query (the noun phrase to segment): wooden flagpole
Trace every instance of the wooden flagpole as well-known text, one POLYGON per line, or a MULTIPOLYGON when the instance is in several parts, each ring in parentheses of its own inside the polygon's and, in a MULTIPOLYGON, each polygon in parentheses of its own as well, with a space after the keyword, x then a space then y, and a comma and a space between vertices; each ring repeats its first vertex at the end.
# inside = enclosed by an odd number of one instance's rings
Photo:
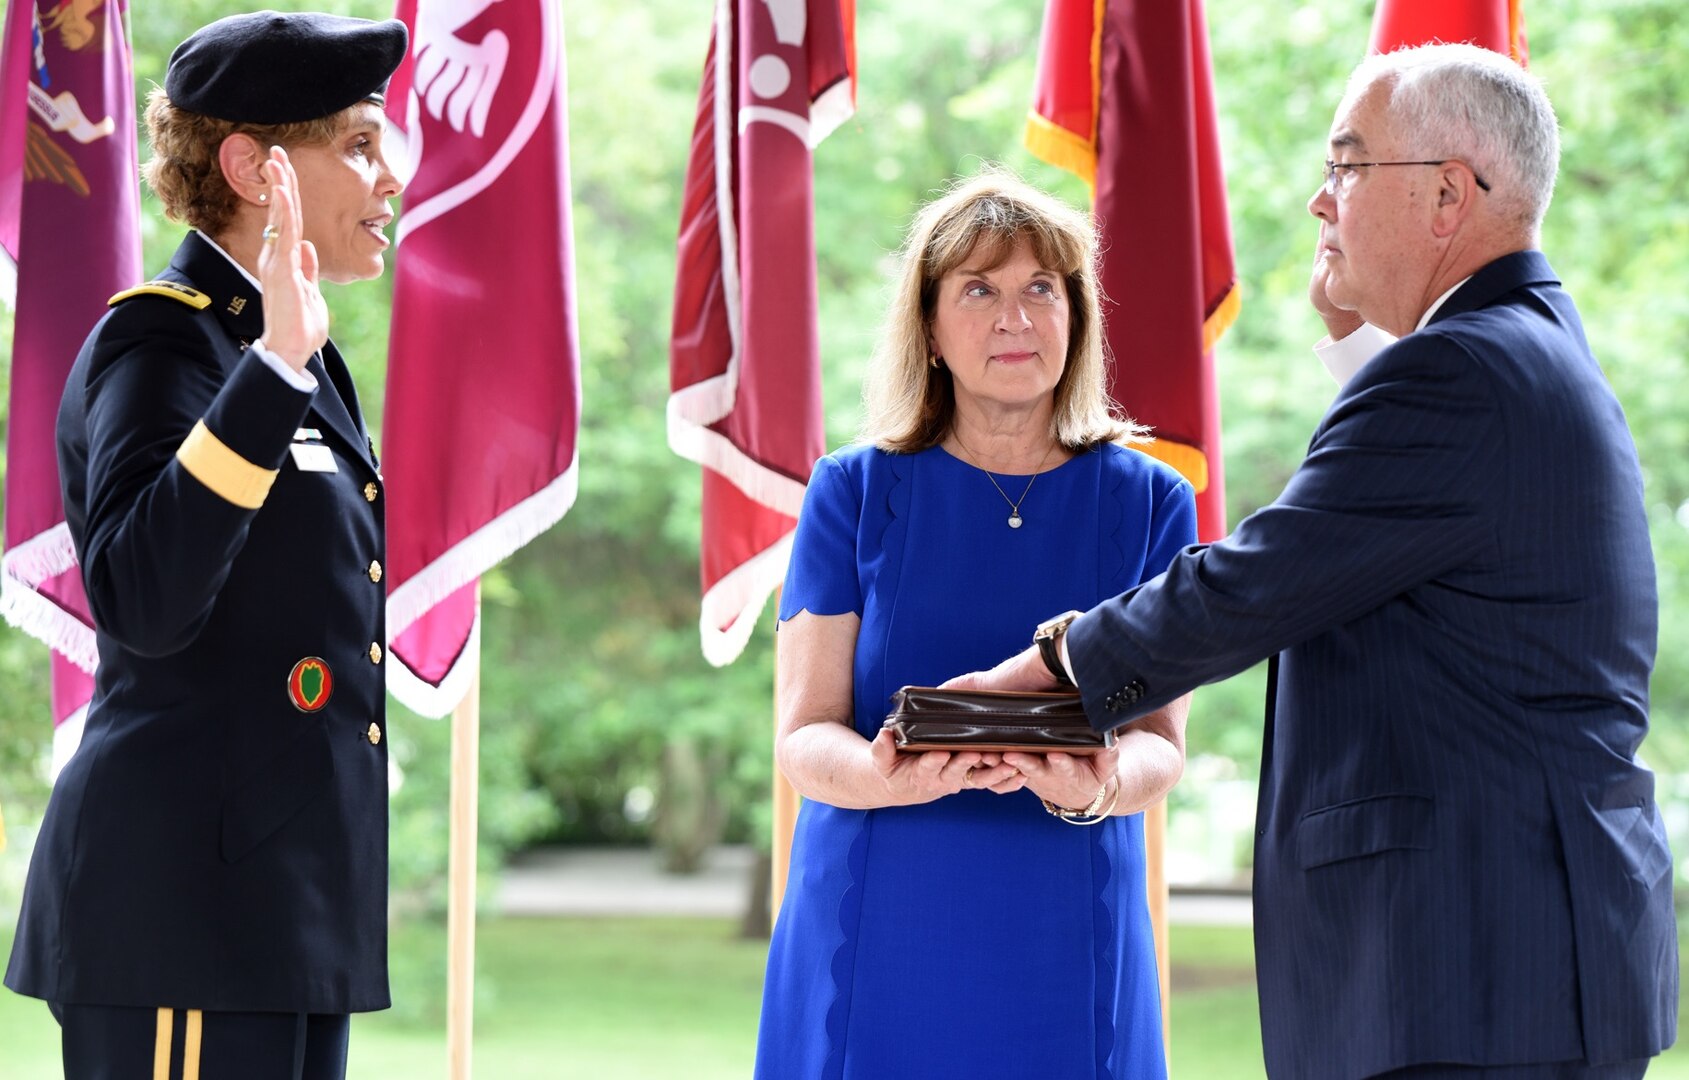
POLYGON ((1168 922, 1169 890, 1165 869, 1165 854, 1168 807, 1165 799, 1144 811, 1144 822, 1146 857, 1146 890, 1159 977, 1164 1048, 1170 1074, 1171 1044, 1170 949, 1168 922))
MULTIPOLYGON (((473 666, 468 692, 453 713, 451 739, 450 820, 449 838, 447 1051, 449 1080, 471 1080, 472 1060, 478 825, 479 716, 480 654, 478 644, 474 655, 465 659, 473 666)), ((479 587, 477 583, 477 615, 479 619, 479 587)))

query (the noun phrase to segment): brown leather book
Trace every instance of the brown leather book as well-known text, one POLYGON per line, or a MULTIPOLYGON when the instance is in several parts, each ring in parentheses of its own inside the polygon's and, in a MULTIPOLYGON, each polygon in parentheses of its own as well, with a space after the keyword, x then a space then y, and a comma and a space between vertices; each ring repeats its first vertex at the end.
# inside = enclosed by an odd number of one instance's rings
POLYGON ((1091 728, 1077 692, 1033 692, 960 690, 905 686, 893 695, 893 707, 883 726, 892 730, 899 750, 1064 752, 1074 754, 1091 754, 1114 745, 1114 732, 1098 733, 1091 728))

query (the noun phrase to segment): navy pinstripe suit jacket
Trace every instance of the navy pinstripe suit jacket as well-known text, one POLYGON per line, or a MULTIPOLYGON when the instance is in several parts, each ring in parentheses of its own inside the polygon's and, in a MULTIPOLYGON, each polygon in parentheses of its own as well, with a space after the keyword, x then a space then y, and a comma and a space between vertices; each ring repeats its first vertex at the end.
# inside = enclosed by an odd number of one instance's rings
POLYGON ((1186 550, 1163 576, 1100 606, 1071 628, 1068 648, 1094 724, 1108 728, 1277 653, 1265 734, 1255 859, 1256 948, 1265 1054, 1273 1077, 1350 1078, 1422 1062, 1511 1063, 1579 1059, 1600 1063, 1650 1056, 1674 1041, 1678 991, 1671 862, 1649 772, 1634 757, 1647 729, 1648 682, 1656 648, 1657 602, 1639 466, 1622 412, 1588 347, 1576 309, 1540 253, 1528 250, 1495 260, 1454 293, 1427 326, 1374 356, 1336 399, 1284 493, 1220 543, 1186 550))

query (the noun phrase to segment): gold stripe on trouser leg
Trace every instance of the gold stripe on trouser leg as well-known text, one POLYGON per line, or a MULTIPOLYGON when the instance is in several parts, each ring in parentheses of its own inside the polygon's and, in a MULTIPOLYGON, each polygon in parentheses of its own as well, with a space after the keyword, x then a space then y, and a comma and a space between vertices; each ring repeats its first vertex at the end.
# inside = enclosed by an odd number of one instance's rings
POLYGON ((153 1069, 153 1080, 169 1080, 169 1070, 173 1033, 173 1009, 160 1007, 157 1011, 155 1042, 155 1053, 153 1069))
POLYGON ((199 1080, 203 1015, 202 1010, 187 1010, 184 1047, 182 1080, 199 1080))

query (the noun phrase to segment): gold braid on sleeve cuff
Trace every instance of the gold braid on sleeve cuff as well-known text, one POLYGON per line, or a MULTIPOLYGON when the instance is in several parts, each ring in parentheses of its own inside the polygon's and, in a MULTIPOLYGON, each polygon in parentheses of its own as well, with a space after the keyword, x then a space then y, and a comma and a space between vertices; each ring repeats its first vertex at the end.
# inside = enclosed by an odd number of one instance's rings
POLYGON ((257 509, 262 506, 280 470, 264 469, 244 459, 215 436, 202 420, 197 422, 177 451, 176 457, 188 473, 220 497, 242 508, 257 509))

